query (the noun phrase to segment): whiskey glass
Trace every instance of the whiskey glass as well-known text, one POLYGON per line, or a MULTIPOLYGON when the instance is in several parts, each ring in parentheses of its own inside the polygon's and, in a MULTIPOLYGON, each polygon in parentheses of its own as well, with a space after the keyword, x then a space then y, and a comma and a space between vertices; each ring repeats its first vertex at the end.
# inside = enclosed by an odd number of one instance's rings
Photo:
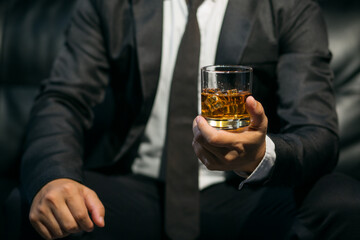
POLYGON ((247 66, 233 65, 213 65, 209 66, 201 67, 201 114, 212 127, 224 130, 236 130, 236 129, 248 126, 250 122, 250 117, 246 109, 245 104, 246 98, 251 95, 252 89, 253 69, 247 66))

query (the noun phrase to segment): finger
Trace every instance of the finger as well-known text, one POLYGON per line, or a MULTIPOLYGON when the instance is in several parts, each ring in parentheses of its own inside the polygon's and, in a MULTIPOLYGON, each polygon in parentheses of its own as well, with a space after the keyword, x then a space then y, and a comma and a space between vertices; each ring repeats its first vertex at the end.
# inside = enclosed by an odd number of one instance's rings
POLYGON ((225 161, 225 157, 229 152, 230 151, 229 148, 225 147, 220 147, 214 146, 206 142, 202 143, 201 144, 195 141, 194 144, 197 147, 195 151, 198 151, 211 153, 211 155, 212 157, 208 159, 211 160, 212 158, 212 162, 217 162, 215 163, 219 164, 225 161))
POLYGON ((267 127, 267 118, 265 114, 264 109, 260 102, 256 101, 252 96, 248 96, 246 100, 246 108, 251 118, 251 122, 249 128, 251 130, 257 130, 266 131, 267 127))
POLYGON ((194 142, 193 145, 194 150, 197 156, 204 165, 210 170, 216 170, 220 166, 222 161, 219 159, 223 156, 220 156, 207 149, 200 144, 196 142, 194 142))
POLYGON ((42 216, 40 221, 42 225, 44 225, 50 233, 52 238, 60 238, 66 236, 66 233, 63 232, 59 224, 53 214, 48 214, 43 216, 42 216))
MULTIPOLYGON (((194 122, 193 123, 193 132, 194 134, 193 147, 195 143, 202 145, 202 147, 210 152, 212 152, 219 158, 220 158, 227 152, 227 148, 221 147, 220 146, 218 147, 215 146, 210 144, 203 135, 198 126, 197 122, 203 120, 195 118, 194 122)), ((216 130, 215 129, 214 134, 218 134, 218 130, 216 130)), ((206 120, 205 119, 205 124, 208 125, 206 120)), ((200 115, 199 118, 202 118, 200 115)))
POLYGON ((84 199, 81 195, 74 195, 73 197, 69 197, 66 202, 68 208, 71 215, 71 217, 67 215, 62 218, 63 220, 67 219, 68 221, 69 222, 64 222, 62 223, 66 229, 71 232, 76 232, 80 229, 89 232, 93 230, 94 226, 94 225, 88 213, 88 212, 84 199))
POLYGON ((64 233, 76 233, 80 231, 82 229, 75 219, 73 215, 66 204, 65 205, 67 206, 60 211, 54 212, 54 215, 58 222, 60 226, 64 233))
POLYGON ((205 165, 207 169, 212 170, 220 170, 221 165, 222 167, 221 162, 212 152, 208 151, 201 146, 200 144, 196 144, 196 145, 194 148, 197 153, 197 155, 201 162, 205 165))
POLYGON ((193 127, 192 125, 193 134, 194 136, 198 134, 199 130, 197 124, 197 116, 193 121, 193 127))
POLYGON ((105 218, 105 209, 102 203, 95 192, 89 189, 88 188, 84 194, 86 206, 91 215, 91 217, 95 224, 99 227, 104 227, 105 225, 104 216, 105 218))
POLYGON ((52 238, 52 236, 50 232, 45 225, 44 226, 41 222, 37 222, 35 223, 31 222, 31 223, 33 227, 39 234, 43 238, 47 240, 51 240, 52 238))
POLYGON ((234 133, 216 129, 210 126, 206 120, 201 116, 197 116, 195 120, 196 122, 194 129, 193 127, 194 137, 195 141, 196 141, 205 146, 206 145, 208 149, 214 147, 227 147, 233 144, 234 142, 234 133))
MULTIPOLYGON (((51 208, 44 204, 32 204, 30 211, 29 218, 29 219, 31 223, 41 236, 46 236, 47 240, 50 236, 50 240, 51 238, 60 237, 64 235, 64 234, 59 224, 53 214, 53 212, 51 208)), ((48 197, 46 201, 52 201, 48 197)))

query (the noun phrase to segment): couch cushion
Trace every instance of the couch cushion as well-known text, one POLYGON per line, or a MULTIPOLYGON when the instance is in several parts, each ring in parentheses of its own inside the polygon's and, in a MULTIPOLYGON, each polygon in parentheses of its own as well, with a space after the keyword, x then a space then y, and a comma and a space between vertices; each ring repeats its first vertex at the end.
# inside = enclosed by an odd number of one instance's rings
POLYGON ((334 71, 335 77, 334 82, 337 101, 337 110, 339 117, 340 139, 341 148, 339 161, 337 170, 360 179, 360 85, 360 0, 325 0, 320 1, 328 27, 330 44, 330 49, 333 54, 333 60, 331 65, 334 71))
POLYGON ((71 15, 73 6, 77 0, 41 0, 31 1, 15 0, 8 4, 5 19, 5 24, 3 30, 3 42, 1 54, 1 63, 0 67, 1 77, 0 84, 20 84, 22 87, 25 84, 37 84, 49 75, 53 60, 64 41, 64 32, 71 15))

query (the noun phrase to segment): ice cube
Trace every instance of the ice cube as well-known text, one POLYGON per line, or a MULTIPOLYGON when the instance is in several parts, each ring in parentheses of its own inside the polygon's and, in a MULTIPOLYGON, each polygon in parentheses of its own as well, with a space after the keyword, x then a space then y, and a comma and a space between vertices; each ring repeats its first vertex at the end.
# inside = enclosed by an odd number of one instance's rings
POLYGON ((205 101, 206 106, 208 107, 211 112, 213 112, 219 109, 224 107, 224 103, 218 96, 214 95, 209 95, 205 101))
POLYGON ((215 90, 213 89, 209 89, 211 88, 207 89, 206 90, 207 93, 214 94, 215 92, 215 90))
POLYGON ((227 94, 230 95, 239 93, 238 92, 238 90, 236 89, 230 89, 232 90, 227 90, 227 94))

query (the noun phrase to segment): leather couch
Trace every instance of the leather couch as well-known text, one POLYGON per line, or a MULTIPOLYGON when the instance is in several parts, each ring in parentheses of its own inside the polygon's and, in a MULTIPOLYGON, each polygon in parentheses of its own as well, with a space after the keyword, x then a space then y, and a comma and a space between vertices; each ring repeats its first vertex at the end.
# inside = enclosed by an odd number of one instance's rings
POLYGON ((360 180, 360 1, 356 0, 344 0, 340 1, 332 0, 323 0, 320 1, 327 24, 329 32, 330 48, 333 54, 332 68, 335 76, 334 81, 334 86, 337 99, 337 110, 339 118, 340 138, 341 150, 338 164, 336 170, 345 173, 360 180))
MULTIPOLYGON (((52 62, 64 40, 63 32, 70 18, 71 12, 76 2, 75 0, 0 0, 0 189, 0 204, 2 205, 7 196, 10 192, 18 183, 20 155, 25 129, 29 114, 34 98, 38 92, 40 81, 47 77, 49 74, 52 62)), ((0 216, 0 226, 4 226, 3 221, 6 221, 3 216, 3 209, 1 209, 0 216)))
MULTIPOLYGON (((4 200, 13 188, 18 185, 19 165, 24 132, 33 100, 38 92, 40 81, 48 76, 53 61, 64 40, 63 34, 77 0, 0 0, 0 204, 3 205, 4 200)), ((330 39, 330 47, 334 56, 332 64, 335 75, 334 83, 337 100, 337 110, 339 114, 341 141, 341 149, 340 158, 336 171, 341 171, 360 180, 360 118, 360 2, 356 0, 320 0, 328 26, 330 39)), ((106 126, 107 114, 97 114, 95 120, 95 133, 101 134, 102 127, 97 127, 96 125, 106 126)), ((0 209, 0 227, 5 220, 0 209)))

